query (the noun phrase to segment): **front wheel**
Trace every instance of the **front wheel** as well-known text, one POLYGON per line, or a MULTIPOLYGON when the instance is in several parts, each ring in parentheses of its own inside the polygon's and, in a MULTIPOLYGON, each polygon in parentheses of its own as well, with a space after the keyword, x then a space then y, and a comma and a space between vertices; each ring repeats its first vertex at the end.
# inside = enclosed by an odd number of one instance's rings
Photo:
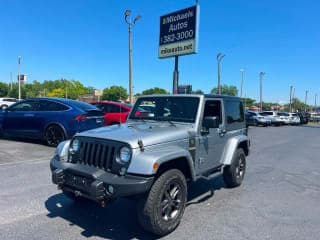
POLYGON ((225 167, 223 173, 223 178, 226 185, 228 187, 232 188, 241 185, 243 179, 245 174, 246 166, 246 160, 244 152, 242 148, 238 148, 235 153, 231 163, 232 164, 225 167))
POLYGON ((52 147, 56 147, 59 143, 67 139, 64 132, 62 128, 57 125, 51 125, 49 126, 48 126, 45 132, 45 140, 47 145, 52 147))
POLYGON ((183 215, 187 198, 187 185, 185 177, 182 172, 177 169, 173 169, 165 172, 155 181, 150 191, 145 199, 141 199, 138 205, 138 219, 140 224, 145 230, 161 236, 165 235, 173 231, 178 226, 183 215))

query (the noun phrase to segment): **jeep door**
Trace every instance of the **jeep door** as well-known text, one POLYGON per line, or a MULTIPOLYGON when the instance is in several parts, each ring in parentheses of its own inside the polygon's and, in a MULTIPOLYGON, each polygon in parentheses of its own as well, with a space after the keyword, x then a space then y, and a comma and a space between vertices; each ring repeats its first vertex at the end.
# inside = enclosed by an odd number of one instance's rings
POLYGON ((199 145, 198 147, 199 151, 198 164, 197 168, 199 173, 209 172, 213 169, 218 167, 221 165, 220 160, 227 140, 225 137, 224 119, 223 108, 223 101, 220 99, 210 99, 205 101, 205 104, 202 119, 202 123, 205 117, 216 117, 220 126, 216 128, 203 129, 203 125, 200 134, 199 145))
POLYGON ((202 123, 205 117, 217 117, 219 123, 219 127, 215 128, 205 129, 202 128, 200 131, 199 144, 198 148, 199 150, 198 154, 199 154, 197 165, 198 172, 204 173, 213 169, 221 165, 220 161, 227 139, 225 136, 225 117, 223 113, 223 108, 224 108, 222 99, 209 99, 205 101, 205 104, 202 119, 202 123))

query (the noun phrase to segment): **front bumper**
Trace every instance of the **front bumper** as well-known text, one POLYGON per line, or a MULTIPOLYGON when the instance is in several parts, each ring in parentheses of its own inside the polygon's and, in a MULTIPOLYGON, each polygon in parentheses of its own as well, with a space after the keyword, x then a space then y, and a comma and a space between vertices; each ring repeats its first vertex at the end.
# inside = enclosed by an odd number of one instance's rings
POLYGON ((143 177, 128 174, 124 176, 120 176, 91 166, 64 162, 61 162, 54 158, 50 161, 50 166, 52 173, 52 182, 57 185, 63 191, 73 192, 77 196, 81 196, 98 202, 115 199, 119 197, 124 197, 136 195, 149 191, 152 185, 154 178, 153 176, 143 177))

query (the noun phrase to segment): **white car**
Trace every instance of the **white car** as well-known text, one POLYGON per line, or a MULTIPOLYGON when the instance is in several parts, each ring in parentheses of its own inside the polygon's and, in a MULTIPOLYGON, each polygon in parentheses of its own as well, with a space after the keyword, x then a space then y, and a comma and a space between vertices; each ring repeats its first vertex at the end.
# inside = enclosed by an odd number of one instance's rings
POLYGON ((285 124, 284 120, 280 118, 280 117, 277 112, 273 111, 264 111, 260 113, 261 115, 267 117, 265 116, 270 117, 268 118, 272 120, 271 121, 272 125, 277 126, 279 126, 285 124))
POLYGON ((16 98, 2 97, 4 98, 0 98, 0 109, 6 108, 13 104, 17 102, 17 99, 16 98))
POLYGON ((299 125, 300 123, 300 116, 299 118, 298 114, 294 113, 287 113, 289 114, 290 124, 293 125, 299 125))
POLYGON ((277 114, 279 117, 284 123, 285 124, 287 125, 291 124, 290 116, 289 113, 285 112, 278 112, 277 114))

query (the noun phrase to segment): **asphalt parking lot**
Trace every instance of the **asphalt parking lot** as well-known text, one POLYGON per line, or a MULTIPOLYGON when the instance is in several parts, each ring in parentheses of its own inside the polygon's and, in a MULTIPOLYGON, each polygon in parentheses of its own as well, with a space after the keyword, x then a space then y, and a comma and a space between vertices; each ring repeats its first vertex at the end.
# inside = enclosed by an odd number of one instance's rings
MULTIPOLYGON (((319 239, 320 233, 320 130, 319 126, 286 126, 282 127, 253 127, 248 130, 251 138, 251 153, 247 160, 247 172, 242 186, 234 189, 226 189, 220 177, 211 181, 201 181, 192 185, 189 191, 189 200, 184 216, 180 225, 174 232, 162 239, 283 239, 308 239, 312 240, 319 239)), ((91 203, 75 204, 61 194, 51 182, 49 167, 49 160, 55 150, 39 143, 0 139, 0 239, 49 239, 144 239, 158 239, 144 232, 137 224, 135 214, 135 205, 133 201, 122 199, 103 208, 91 203)))

